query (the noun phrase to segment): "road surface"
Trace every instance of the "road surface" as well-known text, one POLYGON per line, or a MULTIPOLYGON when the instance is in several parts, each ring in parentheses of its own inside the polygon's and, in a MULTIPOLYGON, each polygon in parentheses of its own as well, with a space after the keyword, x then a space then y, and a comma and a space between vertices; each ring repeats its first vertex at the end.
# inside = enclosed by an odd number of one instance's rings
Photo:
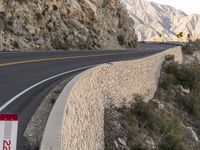
POLYGON ((4 52, 0 53, 0 113, 15 113, 20 116, 18 136, 18 142, 17 149, 22 150, 26 149, 23 142, 23 134, 25 130, 27 125, 35 111, 40 104, 43 99, 53 87, 66 78, 71 76, 76 73, 80 72, 86 69, 85 67, 88 66, 111 62, 115 61, 124 60, 136 59, 148 56, 162 51, 169 48, 174 47, 174 45, 154 44, 150 44, 146 45, 141 45, 140 48, 137 48, 129 50, 107 50, 77 51, 79 50, 71 51, 57 51, 35 52, 4 52), (60 74, 64 72, 64 74, 60 74))

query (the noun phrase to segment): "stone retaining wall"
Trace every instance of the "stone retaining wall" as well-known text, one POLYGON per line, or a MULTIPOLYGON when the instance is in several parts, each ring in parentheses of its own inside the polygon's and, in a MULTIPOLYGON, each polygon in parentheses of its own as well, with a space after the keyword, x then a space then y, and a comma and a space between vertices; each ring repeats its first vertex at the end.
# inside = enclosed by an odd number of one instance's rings
POLYGON ((44 135, 43 141, 41 147, 42 150, 48 150, 46 149, 57 150, 104 150, 104 111, 105 107, 109 107, 111 105, 119 106, 128 104, 133 101, 136 95, 143 95, 147 101, 153 97, 157 87, 159 79, 161 66, 164 60, 166 55, 175 55, 175 60, 181 63, 182 61, 182 52, 181 47, 175 47, 154 55, 145 58, 129 61, 117 62, 98 66, 82 73, 73 79, 64 89, 58 99, 50 116, 44 135))

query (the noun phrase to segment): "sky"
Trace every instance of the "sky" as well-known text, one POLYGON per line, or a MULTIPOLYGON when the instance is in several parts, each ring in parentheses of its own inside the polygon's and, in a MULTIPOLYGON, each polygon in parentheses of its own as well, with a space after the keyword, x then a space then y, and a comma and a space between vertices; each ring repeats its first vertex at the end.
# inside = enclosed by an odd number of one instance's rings
POLYGON ((149 1, 153 1, 157 3, 165 4, 170 5, 178 9, 183 11, 188 14, 200 14, 200 0, 147 0, 149 1))

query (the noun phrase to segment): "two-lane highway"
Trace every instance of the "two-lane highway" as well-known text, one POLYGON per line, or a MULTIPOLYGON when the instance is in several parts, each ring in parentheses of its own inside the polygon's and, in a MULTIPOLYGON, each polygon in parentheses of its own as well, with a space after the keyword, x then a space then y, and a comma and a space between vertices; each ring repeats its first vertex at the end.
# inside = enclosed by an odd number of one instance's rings
POLYGON ((99 64, 122 60, 136 59, 148 56, 162 51, 169 48, 174 47, 174 45, 154 44, 149 44, 147 45, 143 45, 139 48, 128 50, 116 50, 82 51, 58 51, 36 52, 26 52, 0 53, 0 113, 17 113, 20 117, 18 139, 18 150, 28 149, 23 146, 23 134, 26 127, 33 114, 43 99, 54 86, 67 77, 71 76, 76 73, 80 72, 86 69, 91 66, 99 64))

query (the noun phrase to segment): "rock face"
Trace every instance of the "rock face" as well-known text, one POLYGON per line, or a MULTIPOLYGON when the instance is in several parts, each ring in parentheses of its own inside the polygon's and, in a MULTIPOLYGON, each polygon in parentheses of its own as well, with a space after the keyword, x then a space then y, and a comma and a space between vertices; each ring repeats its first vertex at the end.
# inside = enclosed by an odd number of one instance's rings
POLYGON ((135 33, 133 26, 134 22, 129 17, 126 11, 117 0, 42 0, 0 0, 0 19, 2 25, 3 45, 4 49, 13 50, 29 50, 46 49, 44 50, 53 49, 92 49, 111 48, 130 47, 134 47, 137 39, 135 33))
POLYGON ((178 10, 173 7, 165 5, 162 5, 144 0, 121 0, 128 10, 130 16, 135 22, 135 28, 136 32, 138 35, 138 40, 143 41, 143 40, 150 41, 186 41, 188 40, 187 35, 190 34, 192 40, 199 39, 200 37, 200 14, 198 15, 188 15, 186 14, 182 11, 178 10), (176 34, 182 32, 183 32, 184 36, 183 38, 177 38, 176 34))

